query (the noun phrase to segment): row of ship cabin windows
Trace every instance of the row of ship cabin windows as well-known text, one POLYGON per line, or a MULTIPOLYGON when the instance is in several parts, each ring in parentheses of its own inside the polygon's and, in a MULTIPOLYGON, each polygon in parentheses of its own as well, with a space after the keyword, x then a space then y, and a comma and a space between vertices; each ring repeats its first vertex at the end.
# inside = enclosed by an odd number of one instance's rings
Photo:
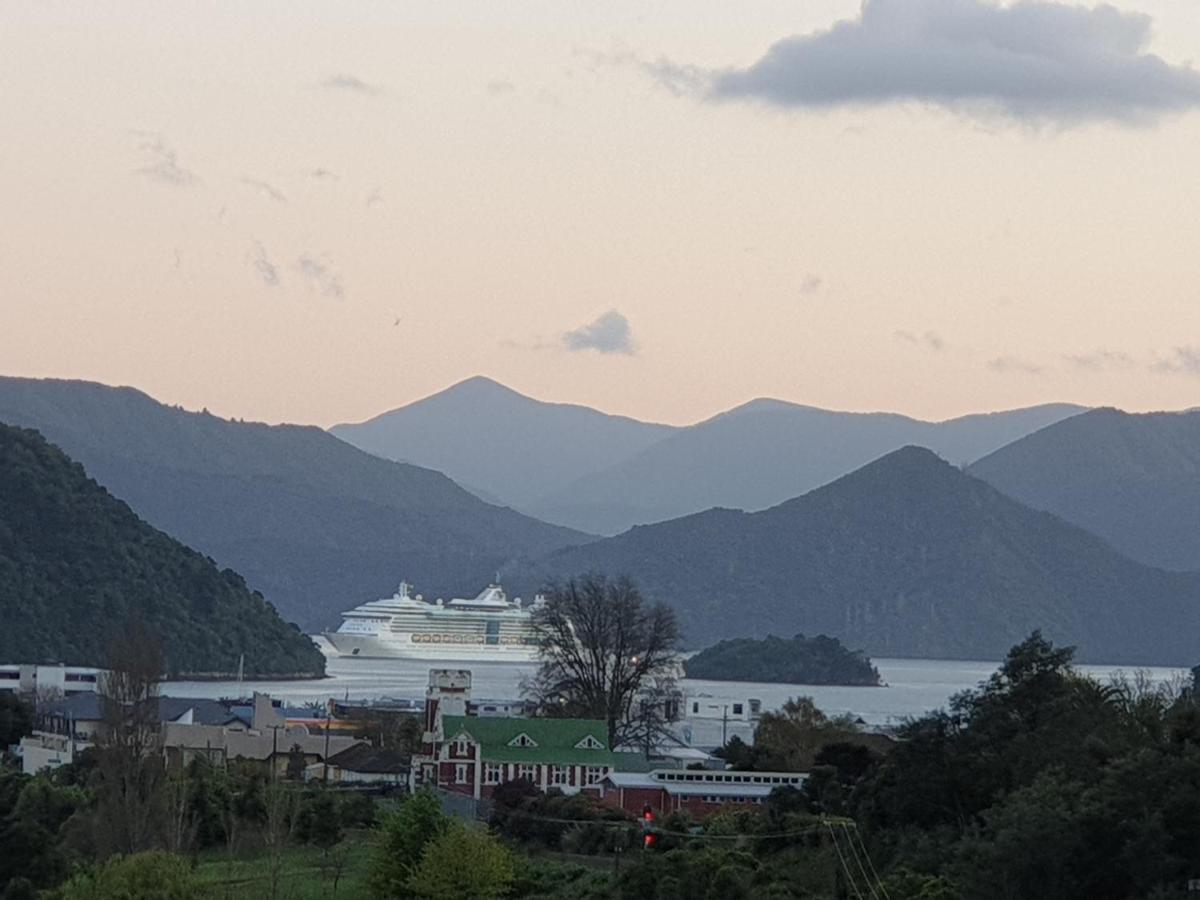
MULTIPOLYGON (((570 766, 549 766, 549 783, 554 786, 568 786, 570 782, 570 766)), ((489 763, 484 766, 484 783, 490 785, 498 785, 504 780, 504 765, 489 763)), ((589 786, 599 784, 606 775, 606 768, 602 766, 585 766, 584 771, 584 785, 589 786)), ((537 766, 530 764, 519 764, 516 768, 516 778, 537 782, 537 766)), ((471 774, 469 764, 456 764, 456 783, 463 784, 469 783, 471 774)))

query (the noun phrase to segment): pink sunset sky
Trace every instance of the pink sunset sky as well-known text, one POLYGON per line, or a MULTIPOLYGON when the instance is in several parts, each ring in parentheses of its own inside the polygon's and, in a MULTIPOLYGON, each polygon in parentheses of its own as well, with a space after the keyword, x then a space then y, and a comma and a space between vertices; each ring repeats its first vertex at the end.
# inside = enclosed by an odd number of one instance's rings
POLYGON ((1200 391, 1200 149, 1200 6, 1193 0, 1141 0, 1104 7, 960 0, 571 2, 0 3, 0 374, 81 378, 139 387, 161 400, 235 417, 322 424, 361 419, 482 373, 532 395, 670 423, 689 423, 759 395, 850 411, 885 409, 931 418, 1059 400, 1143 410, 1196 406, 1200 391))

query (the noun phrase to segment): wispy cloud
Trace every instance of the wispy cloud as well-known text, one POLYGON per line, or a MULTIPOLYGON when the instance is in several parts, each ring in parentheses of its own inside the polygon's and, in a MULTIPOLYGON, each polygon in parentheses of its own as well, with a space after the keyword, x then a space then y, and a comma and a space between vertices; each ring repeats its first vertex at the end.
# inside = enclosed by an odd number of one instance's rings
POLYGON ((506 79, 493 79, 488 81, 485 87, 487 92, 490 96, 497 97, 507 95, 515 92, 516 88, 514 83, 506 79))
POLYGON ((1016 356, 1006 355, 991 359, 987 363, 987 368, 993 372, 1000 374, 1017 374, 1034 375, 1044 373, 1044 367, 1035 364, 1016 356))
POLYGON ((320 86, 332 90, 354 93, 369 97, 379 96, 384 92, 382 87, 369 83, 354 75, 346 73, 340 73, 329 76, 320 82, 320 86))
POLYGON ((1159 358, 1152 364, 1152 368, 1156 371, 1173 374, 1179 374, 1196 377, 1200 375, 1200 347, 1190 346, 1180 346, 1172 349, 1169 355, 1164 358, 1159 358))
POLYGON ((1137 361, 1130 354, 1120 351, 1105 349, 1099 349, 1088 353, 1064 355, 1063 359, 1072 366, 1078 369, 1089 371, 1102 371, 1125 370, 1132 368, 1137 365, 1137 361))
POLYGON ((344 295, 345 291, 341 275, 334 270, 328 261, 309 253, 304 253, 297 259, 295 267, 311 289, 316 290, 324 296, 340 300, 344 295))
POLYGON ((258 179, 247 177, 240 177, 239 182, 255 189, 272 200, 279 203, 288 203, 287 198, 282 191, 265 181, 258 179))
POLYGON ((200 183, 200 178, 196 173, 180 165, 176 151, 159 136, 143 132, 135 132, 141 139, 137 149, 143 154, 144 161, 143 165, 133 170, 135 174, 148 178, 162 184, 177 187, 186 187, 200 183))
POLYGON ((941 352, 946 346, 944 339, 936 332, 930 330, 920 334, 904 330, 898 330, 893 332, 894 339, 900 342, 935 352, 941 352))
POLYGON ((792 109, 917 102, 984 117, 1001 116, 1034 124, 1069 125, 1101 119, 1143 124, 1167 113, 1200 107, 1200 73, 1186 65, 1172 65, 1147 50, 1152 24, 1150 17, 1105 4, 1091 8, 1041 0, 1028 0, 1003 6, 987 0, 863 0, 858 17, 837 22, 830 29, 787 37, 772 45, 761 58, 746 68, 706 70, 661 61, 646 69, 666 88, 715 100, 754 100, 792 109))
POLYGON ((255 240, 248 258, 249 263, 255 273, 267 287, 276 287, 280 285, 281 280, 278 268, 270 259, 265 248, 261 242, 255 240))
POLYGON ((370 208, 383 203, 384 199, 382 191, 379 187, 375 187, 370 192, 366 198, 365 202, 365 206, 370 208))
POLYGON ((324 180, 335 181, 339 180, 339 176, 335 172, 323 167, 319 167, 309 171, 308 176, 315 180, 324 180))
POLYGON ((614 309, 603 314, 593 321, 563 334, 562 343, 569 351, 578 351, 593 350, 602 354, 613 354, 634 355, 636 349, 628 319, 622 314, 614 309))

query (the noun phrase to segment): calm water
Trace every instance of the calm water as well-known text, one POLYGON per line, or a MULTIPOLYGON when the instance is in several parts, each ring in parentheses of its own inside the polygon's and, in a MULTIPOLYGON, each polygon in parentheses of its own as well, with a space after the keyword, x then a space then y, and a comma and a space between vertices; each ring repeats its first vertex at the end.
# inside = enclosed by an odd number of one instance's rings
MULTIPOLYGON (((803 686, 685 679, 681 684, 689 697, 702 696, 704 705, 720 706, 725 702, 761 699, 765 710, 776 709, 791 696, 810 695, 821 709, 830 714, 850 713, 872 724, 888 724, 944 706, 952 694, 977 685, 997 668, 996 662, 901 659, 875 659, 875 663, 887 687, 803 686)), ((169 682, 163 686, 163 693, 170 696, 219 698, 249 695, 251 691, 263 691, 293 704, 330 699, 423 698, 430 667, 469 668, 473 674, 472 695, 478 699, 511 699, 519 696, 519 682, 533 670, 530 666, 499 663, 436 663, 428 661, 329 658, 327 678, 315 681, 246 681, 240 686, 235 682, 169 682)), ((1081 670, 1104 680, 1120 670, 1131 674, 1133 669, 1114 666, 1079 666, 1081 670)), ((1186 670, 1165 668, 1144 668, 1155 681, 1165 681, 1186 674, 1186 670)))

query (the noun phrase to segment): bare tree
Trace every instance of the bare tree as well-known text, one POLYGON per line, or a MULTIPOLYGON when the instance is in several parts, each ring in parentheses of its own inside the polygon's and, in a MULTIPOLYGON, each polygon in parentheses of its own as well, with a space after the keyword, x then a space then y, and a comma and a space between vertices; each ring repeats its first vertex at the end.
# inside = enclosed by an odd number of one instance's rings
POLYGON ((298 818, 299 794, 292 786, 272 782, 266 787, 262 838, 267 854, 268 874, 271 900, 277 900, 287 851, 292 845, 298 818))
POLYGON ((539 669, 533 678, 523 683, 522 690, 545 715, 597 718, 605 721, 610 747, 628 741, 648 742, 646 730, 661 713, 664 695, 672 692, 678 627, 673 611, 662 603, 648 604, 630 578, 622 576, 610 582, 604 575, 590 574, 548 588, 546 603, 534 610, 533 621, 541 644, 539 669))
POLYGON ((107 667, 100 684, 102 723, 97 740, 100 783, 98 794, 99 821, 104 823, 101 843, 114 851, 129 854, 155 846, 164 769, 159 740, 158 688, 164 669, 161 641, 140 623, 125 627, 108 648, 107 667))

